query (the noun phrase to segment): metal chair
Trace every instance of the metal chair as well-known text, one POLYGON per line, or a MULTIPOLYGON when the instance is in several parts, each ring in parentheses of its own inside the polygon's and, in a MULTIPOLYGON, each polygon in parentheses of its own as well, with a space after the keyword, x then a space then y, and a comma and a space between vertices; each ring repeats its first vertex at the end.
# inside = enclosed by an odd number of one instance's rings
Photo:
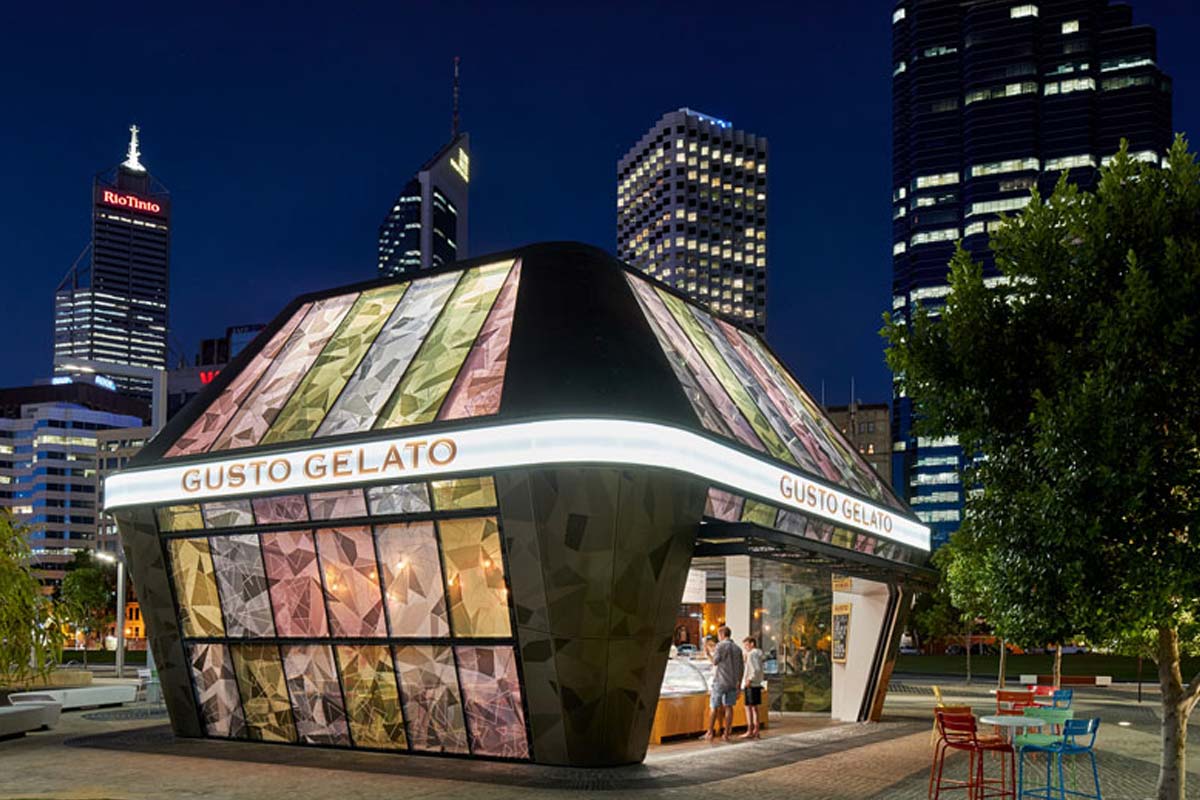
POLYGON ((971 800, 979 800, 986 797, 1013 796, 1017 784, 1015 770, 1015 753, 1010 743, 998 736, 979 736, 975 718, 969 711, 963 712, 958 708, 937 709, 935 713, 939 735, 939 740, 931 770, 929 796, 935 800, 940 797, 942 790, 966 789, 971 800), (967 780, 953 780, 944 778, 945 759, 952 749, 969 753, 967 780), (984 774, 985 755, 990 752, 999 753, 1001 757, 1001 777, 997 779, 987 779, 984 774), (999 785, 999 793, 987 793, 987 787, 999 785), (1011 782, 1006 777, 1006 759, 1010 755, 1007 772, 1011 773, 1011 782))
POLYGON ((1045 800, 1066 800, 1068 795, 1102 800, 1097 763, 1094 748, 1100 718, 1065 720, 1062 735, 1053 742, 1045 744, 1022 744, 1018 750, 1018 800, 1030 797, 1045 800), (1094 794, 1066 788, 1064 764, 1064 757, 1084 754, 1089 757, 1092 769, 1094 794), (1046 754, 1046 785, 1025 790, 1023 783, 1024 755, 1040 752, 1046 754), (1053 785, 1052 768, 1057 765, 1058 786, 1053 785))

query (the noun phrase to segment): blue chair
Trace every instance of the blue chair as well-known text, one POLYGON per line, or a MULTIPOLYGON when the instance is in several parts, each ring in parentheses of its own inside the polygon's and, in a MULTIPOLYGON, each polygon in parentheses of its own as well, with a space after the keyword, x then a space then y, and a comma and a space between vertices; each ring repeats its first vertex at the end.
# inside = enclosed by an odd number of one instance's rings
POLYGON ((1073 689, 1066 688, 1055 690, 1052 696, 1052 708, 1070 708, 1073 700, 1073 689))
POLYGON ((1027 797, 1066 800, 1068 795, 1102 800, 1098 771, 1094 748, 1096 736, 1100 722, 1099 718, 1075 720, 1065 720, 1062 735, 1056 741, 1043 743, 1028 740, 1021 742, 1018 748, 1018 800, 1022 800, 1027 797), (1064 757, 1086 754, 1090 759, 1093 775, 1094 794, 1066 788, 1064 769, 1064 757), (1046 782, 1044 786, 1025 789, 1023 782, 1024 759, 1026 754, 1043 753, 1046 757, 1046 782), (1052 767, 1056 767, 1058 782, 1056 787, 1053 782, 1052 767))

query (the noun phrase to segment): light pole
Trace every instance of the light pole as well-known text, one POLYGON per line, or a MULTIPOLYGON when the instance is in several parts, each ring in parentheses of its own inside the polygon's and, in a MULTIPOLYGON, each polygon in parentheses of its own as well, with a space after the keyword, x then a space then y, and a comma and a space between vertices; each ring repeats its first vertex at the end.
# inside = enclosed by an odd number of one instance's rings
POLYGON ((116 613, 116 642, 115 669, 117 678, 123 678, 125 650, 125 573, 123 559, 108 553, 97 552, 96 557, 103 561, 116 564, 117 570, 116 613))

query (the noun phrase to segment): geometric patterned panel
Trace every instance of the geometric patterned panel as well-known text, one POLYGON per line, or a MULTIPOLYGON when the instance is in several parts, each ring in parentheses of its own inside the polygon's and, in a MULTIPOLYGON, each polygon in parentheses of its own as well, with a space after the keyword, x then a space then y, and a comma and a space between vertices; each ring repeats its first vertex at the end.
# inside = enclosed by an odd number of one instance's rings
POLYGON ((166 455, 170 457, 207 451, 233 415, 241 405, 310 310, 312 303, 305 303, 296 310, 288 321, 234 378, 222 393, 173 445, 166 455))
POLYGON ((452 625, 455 636, 482 637, 506 637, 511 635, 507 588, 505 584, 499 532, 496 517, 444 520, 438 522, 448 589, 452 625))
POLYGON ((439 510, 456 510, 478 508, 494 508, 497 503, 494 482, 490 475, 464 477, 450 480, 430 482, 434 509, 439 510))
POLYGON ((252 499, 253 510, 258 524, 268 524, 307 521, 309 516, 304 494, 294 494, 274 497, 256 497, 252 499))
POLYGON ((383 575, 391 634, 395 637, 444 637, 450 634, 437 541, 432 520, 376 527, 376 539, 383 575))
POLYGON ((224 628, 208 538, 200 537, 187 539, 174 539, 168 541, 172 576, 185 638, 222 636, 224 628))
POLYGON ((904 505, 847 441, 819 407, 758 338, 627 272, 625 278, 704 427, 716 433, 734 438, 758 450, 766 449, 774 456, 902 511, 904 505), (682 378, 684 368, 689 373, 688 380, 682 378))
POLYGON ((455 647, 466 710, 467 724, 470 732, 471 748, 474 754, 510 758, 528 758, 528 743, 521 696, 521 691, 513 648, 508 646, 486 647, 455 647))
POLYGON ((309 504, 313 520, 328 520, 366 516, 367 510, 363 492, 360 488, 314 493, 309 494, 309 504))
POLYGON ((283 645, 282 650, 287 683, 299 740, 304 743, 323 745, 350 745, 350 740, 342 694, 331 648, 324 645, 283 645))
POLYGON ((261 442, 267 444, 311 438, 320 423, 344 387, 407 288, 409 284, 393 284, 364 292, 347 313, 340 326, 295 390, 261 442))
POLYGON ((266 572, 270 580, 270 593, 274 609, 275 623, 280 637, 327 637, 328 629, 321 579, 314 542, 310 531, 266 533, 261 536, 266 572))
POLYGON ((465 273, 447 303, 447 310, 436 321, 374 425, 374 429, 399 427, 433 421, 439 410, 474 342, 512 265, 509 260, 473 268, 465 273))
POLYGON ((367 492, 371 515, 409 514, 430 512, 431 508, 428 486, 424 483, 407 483, 402 484, 368 487, 367 492))
POLYGON ((195 504, 160 507, 156 509, 157 518, 160 532, 176 532, 202 529, 204 525, 201 516, 200 506, 195 504))
POLYGON ((202 507, 205 527, 210 529, 240 527, 252 525, 254 521, 250 500, 243 499, 241 500, 223 500, 204 503, 202 507))
POLYGON ((228 646, 223 644, 196 643, 188 647, 189 660, 198 703, 206 734, 210 736, 226 738, 245 738, 246 730, 238 689, 228 646))
POLYGON ((316 538, 323 574, 332 635, 346 637, 386 637, 385 613, 378 577, 378 568, 370 529, 365 527, 347 527, 316 531, 316 538))
POLYGON ((404 712, 412 748, 421 751, 467 753, 468 749, 463 710, 452 648, 442 645, 413 645, 394 647, 396 673, 401 686, 404 712))
POLYGON ((227 635, 231 637, 250 637, 261 638, 275 636, 271 605, 257 533, 211 537, 210 543, 216 576, 221 596, 227 635))
POLYGON ((741 520, 742 508, 745 498, 714 487, 709 487, 704 515, 716 519, 731 522, 737 522, 741 520))
POLYGON ((233 655, 234 669, 241 692, 242 702, 250 738, 268 741, 295 741, 296 735, 279 649, 275 645, 243 644, 230 646, 233 655))
POLYGON ((455 419, 494 414, 499 412, 521 268, 519 259, 513 267, 487 319, 457 377, 438 416, 439 419, 455 419))
POLYGON ((359 646, 338 646, 336 650, 343 681, 351 733, 355 747, 402 749, 406 747, 405 727, 390 649, 387 645, 363 645, 359 646))

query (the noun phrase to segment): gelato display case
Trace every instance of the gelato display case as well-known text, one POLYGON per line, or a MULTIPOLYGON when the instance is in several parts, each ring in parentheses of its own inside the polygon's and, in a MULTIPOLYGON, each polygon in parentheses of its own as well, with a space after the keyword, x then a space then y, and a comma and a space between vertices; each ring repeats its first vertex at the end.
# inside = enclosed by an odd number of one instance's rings
MULTIPOLYGON (((705 732, 708 719, 709 693, 714 666, 708 659, 691 660, 683 656, 668 660, 664 674, 651 733, 651 743, 658 744, 675 737, 701 735, 705 732)), ((733 724, 735 728, 746 726, 744 698, 740 693, 734 709, 733 724)), ((766 687, 764 686, 763 703, 760 707, 760 727, 766 729, 768 704, 766 687)))

